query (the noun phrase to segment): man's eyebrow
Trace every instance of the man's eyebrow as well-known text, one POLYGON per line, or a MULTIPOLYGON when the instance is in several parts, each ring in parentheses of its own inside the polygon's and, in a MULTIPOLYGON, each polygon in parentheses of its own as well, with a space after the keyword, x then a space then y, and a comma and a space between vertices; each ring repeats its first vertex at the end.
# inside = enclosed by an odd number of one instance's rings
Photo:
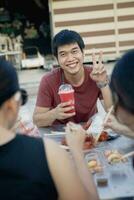
MULTIPOLYGON (((64 53, 69 51, 64 50, 62 50, 58 52, 59 54, 64 53)), ((76 50, 80 48, 78 47, 74 47, 70 50, 73 51, 71 50, 76 50)))
POLYGON ((64 50, 62 50, 58 52, 59 54, 67 52, 64 50))
POLYGON ((72 49, 72 50, 79 49, 79 47, 75 47, 73 48, 72 49))

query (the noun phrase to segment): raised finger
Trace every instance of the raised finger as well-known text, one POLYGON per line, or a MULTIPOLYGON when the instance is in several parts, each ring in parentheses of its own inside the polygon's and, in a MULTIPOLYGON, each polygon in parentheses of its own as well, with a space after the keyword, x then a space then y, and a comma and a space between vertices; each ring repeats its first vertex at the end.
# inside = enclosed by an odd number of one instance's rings
POLYGON ((100 50, 99 55, 98 61, 99 65, 101 65, 103 61, 102 59, 103 55, 103 52, 101 51, 100 50))
POLYGON ((94 52, 92 54, 92 58, 93 66, 96 66, 96 56, 94 52))

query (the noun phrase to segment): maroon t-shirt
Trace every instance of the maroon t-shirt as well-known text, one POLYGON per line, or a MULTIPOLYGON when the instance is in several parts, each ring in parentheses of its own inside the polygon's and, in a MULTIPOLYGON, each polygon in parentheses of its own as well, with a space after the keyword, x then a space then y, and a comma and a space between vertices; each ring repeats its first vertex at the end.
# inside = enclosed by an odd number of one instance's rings
MULTIPOLYGON (((85 75, 85 79, 81 86, 77 87, 73 87, 74 91, 75 91, 74 96, 75 94, 75 105, 76 115, 73 117, 69 118, 65 120, 57 120, 53 123, 56 124, 64 124, 68 122, 68 121, 72 121, 76 123, 84 122, 88 121, 89 118, 94 115, 97 111, 96 102, 97 104, 97 98, 102 98, 102 96, 100 90, 97 86, 95 82, 90 78, 90 74, 93 68, 89 67, 84 67, 85 75)), ((61 68, 57 68, 52 71, 44 75, 41 81, 38 93, 37 98, 36 106, 41 107, 47 107, 51 109, 55 108, 60 102, 60 99, 58 93, 59 86, 64 83, 68 83, 64 76, 63 72, 61 68)))

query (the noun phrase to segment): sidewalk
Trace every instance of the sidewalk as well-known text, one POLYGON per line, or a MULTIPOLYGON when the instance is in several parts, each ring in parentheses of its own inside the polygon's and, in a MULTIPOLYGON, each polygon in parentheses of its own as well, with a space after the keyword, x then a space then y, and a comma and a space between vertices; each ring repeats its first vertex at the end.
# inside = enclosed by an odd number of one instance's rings
POLYGON ((40 81, 42 77, 46 72, 44 69, 29 69, 18 71, 19 81, 19 82, 21 86, 21 87, 26 89, 30 96, 34 96, 37 95, 38 88, 40 81))
POLYGON ((24 121, 31 121, 35 105, 36 101, 36 98, 40 81, 42 77, 46 72, 44 69, 29 69, 18 71, 18 75, 19 79, 20 87, 26 89, 28 93, 28 100, 27 104, 21 107, 20 111, 20 115, 24 121))

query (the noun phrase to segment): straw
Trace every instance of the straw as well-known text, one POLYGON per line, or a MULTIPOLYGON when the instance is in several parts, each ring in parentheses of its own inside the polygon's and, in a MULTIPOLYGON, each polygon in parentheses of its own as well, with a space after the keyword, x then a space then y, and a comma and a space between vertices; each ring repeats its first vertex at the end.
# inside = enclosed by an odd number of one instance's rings
POLYGON ((127 153, 120 158, 122 159, 127 158, 134 155, 134 151, 127 153))
MULTIPOLYGON (((110 115, 113 110, 113 105, 112 105, 107 114, 106 115, 106 116, 103 123, 106 123, 110 115)), ((96 139, 96 143, 98 141, 101 134, 104 128, 102 125, 102 129, 98 134, 98 136, 97 134, 95 141, 96 139)))

